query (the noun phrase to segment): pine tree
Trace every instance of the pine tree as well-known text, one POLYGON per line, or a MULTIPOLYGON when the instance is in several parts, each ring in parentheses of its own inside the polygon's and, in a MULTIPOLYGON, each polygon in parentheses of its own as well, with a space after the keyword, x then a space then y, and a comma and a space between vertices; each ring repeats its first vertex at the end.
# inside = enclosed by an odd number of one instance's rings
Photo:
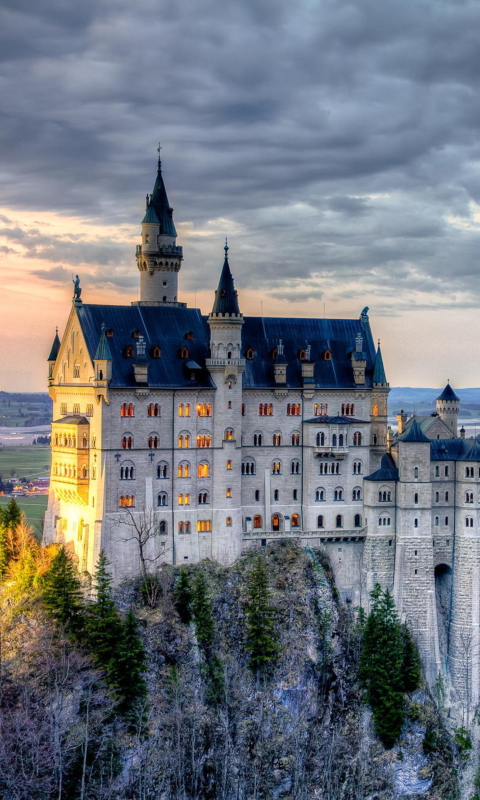
POLYGON ((404 690, 407 692, 412 692, 419 688, 421 680, 421 663, 418 649, 407 625, 403 623, 402 630, 404 652, 404 656, 402 669, 404 682, 404 690))
POLYGON ((255 672, 261 671, 265 673, 271 670, 279 654, 279 648, 275 637, 274 610, 270 604, 270 596, 267 574, 262 558, 259 557, 254 566, 249 579, 248 594, 249 599, 246 611, 247 621, 247 641, 246 645, 250 658, 250 668, 255 672))
POLYGON ((198 641, 208 659, 210 655, 215 635, 215 625, 205 577, 201 571, 196 577, 194 585, 191 607, 198 641))
POLYGON ((145 652, 138 632, 136 619, 131 607, 124 622, 117 650, 112 677, 119 699, 119 711, 133 722, 142 718, 147 689, 144 674, 146 667, 145 652))
POLYGON ((23 514, 15 498, 11 498, 8 504, 3 508, 0 507, 0 580, 4 577, 7 570, 8 565, 18 554, 16 531, 23 518, 23 514))
POLYGON ((105 669, 107 673, 107 679, 111 682, 115 673, 115 660, 117 656, 118 646, 122 636, 122 623, 114 603, 111 582, 111 577, 108 571, 109 563, 103 551, 101 551, 98 560, 94 576, 94 583, 96 598, 88 610, 87 629, 87 645, 97 665, 105 669))
POLYGON ((0 581, 4 578, 9 561, 9 555, 7 541, 7 531, 4 525, 0 521, 0 581))
POLYGON ((2 509, 0 509, 0 523, 8 530, 14 531, 15 529, 21 521, 22 517, 22 511, 15 498, 11 498, 8 504, 2 509))
POLYGON ((76 637, 80 636, 83 628, 84 620, 84 613, 83 598, 79 578, 72 561, 63 545, 54 557, 44 576, 42 597, 43 603, 49 615, 69 633, 76 637))
POLYGON ((392 747, 399 735, 404 721, 404 678, 403 674, 404 644, 401 626, 398 620, 393 599, 389 591, 382 591, 378 583, 371 594, 372 602, 372 609, 367 619, 365 628, 360 663, 360 677, 366 692, 367 699, 372 710, 376 733, 387 748, 392 747))
POLYGON ((180 571, 179 577, 174 589, 174 604, 182 622, 187 625, 192 620, 191 602, 192 604, 193 595, 189 577, 183 567, 180 571))

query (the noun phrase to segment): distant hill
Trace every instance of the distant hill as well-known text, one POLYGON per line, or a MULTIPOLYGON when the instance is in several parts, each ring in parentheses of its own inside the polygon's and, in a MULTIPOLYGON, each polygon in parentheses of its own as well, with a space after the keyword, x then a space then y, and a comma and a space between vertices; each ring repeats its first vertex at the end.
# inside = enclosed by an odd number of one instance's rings
MULTIPOLYGON (((421 414, 427 414, 435 410, 435 401, 444 387, 436 388, 395 387, 391 389, 389 397, 389 413, 394 414, 403 409, 407 412, 412 412, 415 410, 421 414)), ((455 389, 455 392, 461 400, 461 412, 468 416, 469 412, 476 416, 480 409, 480 388, 455 389)))

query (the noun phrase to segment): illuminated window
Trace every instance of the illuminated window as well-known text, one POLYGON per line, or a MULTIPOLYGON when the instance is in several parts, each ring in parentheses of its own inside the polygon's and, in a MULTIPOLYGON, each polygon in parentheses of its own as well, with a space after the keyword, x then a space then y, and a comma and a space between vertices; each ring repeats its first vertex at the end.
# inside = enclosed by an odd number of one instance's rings
POLYGON ((189 403, 183 404, 185 403, 180 403, 178 407, 178 416, 181 417, 190 417, 191 408, 189 403))
POLYGON ((257 529, 262 528, 262 517, 259 515, 255 515, 253 521, 253 527, 257 529))
POLYGON ((180 434, 178 437, 178 448, 183 449, 181 448, 187 449, 189 448, 190 440, 190 435, 188 434, 180 434))
POLYGON ((152 357, 156 359, 159 359, 161 356, 161 351, 160 347, 156 346, 155 346, 152 351, 152 357))
POLYGON ((134 350, 133 346, 129 345, 124 351, 125 357, 129 358, 133 358, 134 356, 134 350))
POLYGON ((161 408, 159 404, 157 403, 153 404, 153 403, 148 404, 148 409, 147 413, 149 417, 157 417, 161 415, 161 408))
POLYGON ((291 403, 287 404, 287 415, 290 416, 300 416, 301 412, 301 404, 297 403, 291 403))
POLYGON ((274 474, 281 474, 281 462, 279 461, 273 461, 271 467, 271 473, 274 474))
POLYGON ((125 508, 130 507, 135 507, 135 496, 123 495, 119 497, 119 501, 118 503, 119 507, 125 508))
POLYGON ((208 462, 202 462, 197 465, 197 477, 209 477, 210 473, 210 466, 208 462))
POLYGON ((325 361, 330 361, 332 357, 331 351, 328 349, 325 351, 323 356, 325 361))
POLYGON ((232 497, 232 493, 231 488, 227 488, 226 491, 226 496, 227 498, 231 498, 232 497))
POLYGON ((224 438, 228 441, 232 441, 233 439, 234 433, 233 429, 230 428, 225 430, 224 438))
POLYGON ((372 412, 373 416, 378 416, 379 411, 378 406, 379 405, 375 404, 373 406, 372 412))
POLYGON ((231 527, 232 525, 232 519, 231 517, 227 517, 226 520, 226 525, 227 527, 231 527))
POLYGON ((278 433, 274 433, 272 437, 272 442, 273 446, 280 446, 282 437, 281 434, 281 433, 276 432, 278 433))
POLYGON ((258 414, 261 416, 273 416, 273 404, 271 403, 260 403, 258 407, 258 414))
POLYGON ((158 435, 153 434, 149 436, 148 441, 148 447, 151 449, 158 449, 159 445, 159 439, 158 435))
POLYGON ((291 518, 291 527, 299 527, 299 515, 297 514, 293 514, 291 518))
POLYGON ((121 405, 120 416, 125 417, 133 417, 134 415, 134 406, 132 403, 126 404, 128 403, 125 403, 121 405))
POLYGON ((205 404, 197 404, 197 416, 200 417, 211 417, 212 415, 212 408, 211 404, 207 404, 203 403, 205 404))
POLYGON ((199 434, 196 439, 197 443, 197 448, 210 448, 211 444, 211 436, 207 434, 199 434))
POLYGON ((306 361, 307 359, 307 353, 305 349, 303 349, 299 351, 298 357, 300 361, 306 361))
POLYGON ((230 460, 228 460, 226 464, 226 468, 227 470, 231 470, 232 468, 232 461, 230 460))
POLYGON ((190 464, 187 462, 182 462, 178 465, 177 472, 177 476, 180 478, 188 478, 190 475, 190 464))
POLYGON ((183 359, 187 359, 189 356, 189 352, 187 347, 185 347, 181 349, 180 353, 180 357, 183 359))
POLYGON ((253 359, 255 355, 254 351, 250 346, 246 351, 246 357, 248 360, 252 360, 253 359))
POLYGON ((202 532, 207 532, 212 530, 212 525, 211 520, 201 520, 197 521, 197 531, 202 532))
POLYGON ((299 446, 300 444, 300 434, 298 433, 292 433, 291 438, 291 442, 292 446, 299 446))
POLYGON ((320 404, 314 404, 314 415, 317 416, 321 416, 328 415, 328 405, 327 403, 324 403, 320 404))
POLYGON ((125 449, 132 449, 133 443, 133 437, 129 434, 122 436, 122 448, 125 449))

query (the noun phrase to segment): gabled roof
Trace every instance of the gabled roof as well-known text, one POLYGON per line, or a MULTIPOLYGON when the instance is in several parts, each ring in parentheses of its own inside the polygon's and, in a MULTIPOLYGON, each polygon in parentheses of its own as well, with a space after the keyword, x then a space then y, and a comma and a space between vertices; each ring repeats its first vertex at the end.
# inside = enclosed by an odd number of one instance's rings
POLYGON ((408 433, 414 420, 419 425, 423 433, 429 438, 428 434, 431 429, 436 426, 443 428, 446 434, 450 432, 448 427, 437 414, 425 416, 416 415, 408 419, 404 427, 404 434, 408 433))
POLYGON ((384 482, 387 481, 397 481, 399 477, 399 471, 392 456, 387 453, 382 458, 380 468, 370 475, 365 477, 363 480, 384 482))
POLYGON ((160 234, 176 237, 177 235, 173 220, 173 210, 170 206, 167 195, 163 179, 160 158, 158 161, 158 170, 153 192, 150 198, 149 208, 153 207, 157 220, 160 225, 160 234))
POLYGON ((407 432, 399 437, 399 440, 403 442, 430 442, 430 440, 423 432, 420 426, 414 417, 413 422, 407 432))
POLYGON ((387 381, 381 351, 380 344, 379 342, 375 360, 373 376, 373 382, 378 384, 387 383, 387 381))
POLYGON ((444 389, 437 399, 437 400, 450 401, 456 401, 460 402, 460 398, 456 395, 449 383, 448 382, 444 389))
MULTIPOLYGON (((198 309, 164 306, 135 306, 97 305, 83 303, 75 307, 91 360, 95 357, 98 344, 98 333, 103 323, 114 332, 107 340, 112 359, 112 375, 110 387, 135 387, 133 359, 125 357, 126 347, 137 344, 132 331, 139 331, 146 343, 146 360, 149 364, 148 381, 150 386, 167 387, 214 387, 214 383, 206 368, 210 345, 210 330, 207 317, 203 317, 198 309), (202 368, 195 373, 195 380, 190 380, 191 374, 185 371, 184 362, 178 354, 186 342, 190 359, 202 368), (153 349, 157 345, 161 348, 162 358, 153 358, 153 349), (193 339, 184 342, 187 331, 193 333, 193 339)), ((351 355, 358 331, 362 331, 367 362, 364 389, 371 388, 375 350, 369 327, 364 328, 360 320, 245 317, 242 329, 242 356, 250 346, 254 352, 254 359, 247 359, 242 378, 244 388, 276 387, 272 354, 281 339, 283 347, 283 360, 286 364, 286 387, 291 388, 303 388, 302 364, 298 354, 310 345, 311 359, 314 364, 314 382, 311 387, 341 389, 357 389, 354 379, 351 355), (326 349, 331 350, 332 360, 324 360, 323 355, 326 349)))
POLYGON ((89 421, 87 417, 78 415, 69 415, 56 420, 53 420, 53 424, 83 425, 89 425, 89 421))
POLYGON ((102 328, 97 348, 94 356, 94 360, 112 360, 112 356, 105 333, 105 326, 106 325, 102 324, 102 328))
POLYGON ((61 342, 58 336, 58 331, 57 329, 56 333, 51 349, 49 356, 47 360, 50 361, 56 361, 57 356, 60 349, 61 342))
POLYGON ((237 293, 234 287, 234 280, 229 266, 228 257, 228 245, 224 244, 225 255, 224 262, 219 282, 218 287, 215 293, 215 298, 212 310, 212 314, 217 314, 240 315, 237 293))

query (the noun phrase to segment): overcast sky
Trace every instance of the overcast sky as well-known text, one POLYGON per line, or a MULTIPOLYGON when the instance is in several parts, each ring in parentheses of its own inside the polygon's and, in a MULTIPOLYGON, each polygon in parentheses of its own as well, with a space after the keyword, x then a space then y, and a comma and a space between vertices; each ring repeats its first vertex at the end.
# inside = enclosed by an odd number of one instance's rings
POLYGON ((374 333, 381 338, 391 384, 442 386, 448 376, 457 387, 480 385, 480 360, 478 310, 480 294, 480 2, 431 0, 187 0, 81 0, 2 0, 0 14, 0 130, 2 174, 0 184, 0 265, 3 349, 0 389, 44 390, 46 379, 45 359, 57 324, 62 329, 70 307, 72 272, 81 274, 84 301, 127 303, 137 298, 138 276, 134 255, 146 195, 154 186, 157 143, 161 139, 165 181, 185 258, 180 277, 181 298, 209 312, 222 261, 224 236, 229 236, 231 262, 244 314, 355 316, 368 304, 374 333))

